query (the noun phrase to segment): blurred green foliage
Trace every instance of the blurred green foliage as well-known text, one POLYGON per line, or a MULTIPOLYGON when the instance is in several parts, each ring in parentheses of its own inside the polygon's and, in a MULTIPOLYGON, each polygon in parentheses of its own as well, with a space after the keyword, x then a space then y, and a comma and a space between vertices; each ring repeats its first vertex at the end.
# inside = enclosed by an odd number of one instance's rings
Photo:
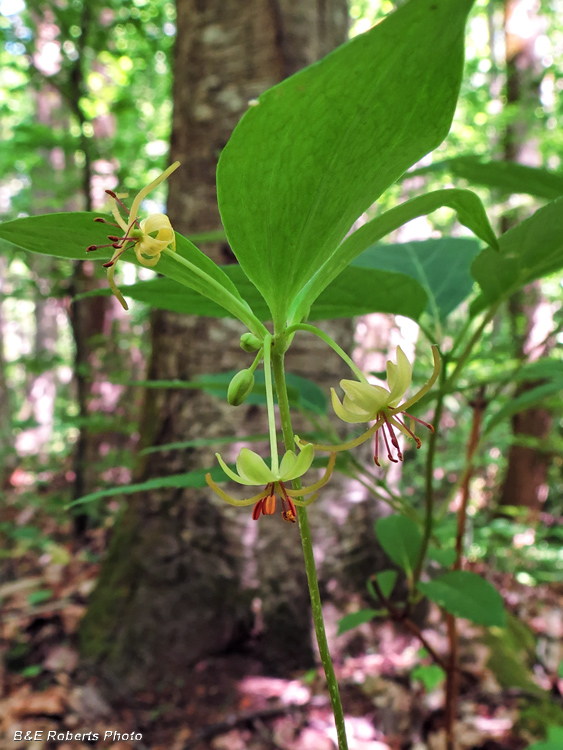
MULTIPOLYGON (((40 0, 1 0, 0 5, 0 219, 5 220, 28 214, 86 207, 85 178, 89 182, 94 202, 102 202, 104 187, 122 186, 132 191, 152 177, 166 162, 171 121, 172 53, 175 31, 175 5, 164 0, 136 0, 125 5, 115 0, 66 0, 57 4, 40 0)), ((489 158, 501 155, 503 134, 508 124, 523 120, 538 162, 554 171, 561 166, 563 135, 556 123, 562 119, 563 58, 555 53, 563 41, 562 0, 544 0, 540 5, 542 29, 538 36, 540 69, 538 73, 539 98, 531 107, 507 107, 504 90, 503 5, 499 0, 476 0, 468 28, 466 66, 457 113, 450 135, 431 157, 424 158, 420 166, 470 153, 489 158)), ((475 560, 493 559, 500 570, 513 570, 525 583, 556 579, 561 570, 561 528, 554 520, 563 512, 562 441, 561 404, 555 392, 547 401, 555 416, 551 436, 536 448, 555 456, 550 471, 545 521, 535 526, 534 542, 517 547, 510 541, 525 533, 529 525, 516 516, 496 518, 494 502, 513 438, 507 418, 483 438, 472 487, 470 556, 475 560)), ((14 400, 14 432, 33 425, 33 417, 21 410, 31 381, 40 373, 72 367, 73 342, 68 323, 60 320, 56 346, 51 354, 33 350, 34 308, 38 300, 54 296, 63 302, 72 264, 59 259, 49 267, 46 278, 18 249, 1 247, 9 265, 2 279, 3 315, 21 335, 6 354, 6 375, 14 400)), ((481 383, 493 384, 499 409, 510 405, 517 363, 513 361, 513 324, 503 310, 479 342, 477 352, 459 384, 459 396, 447 398, 447 439, 439 445, 441 479, 437 493, 444 515, 463 467, 472 414, 470 400, 481 383)), ((60 465, 68 455, 79 426, 71 382, 58 379, 50 457, 53 465, 60 465)), ((447 171, 435 171, 392 186, 378 203, 381 210, 420 192, 454 186, 476 188, 470 181, 447 171)), ((531 197, 478 186, 477 190, 495 219, 517 207, 529 214, 539 203, 531 197)), ((364 31, 401 3, 384 0, 351 0, 351 35, 364 31)), ((423 493, 422 456, 411 449, 403 468, 404 495, 420 509, 423 493)), ((141 305, 133 305, 130 332, 120 334, 120 347, 136 346, 146 356, 146 311, 141 305)), ((541 282, 560 341, 563 324, 559 273, 541 282)), ((439 334, 453 340, 466 321, 467 309, 464 303, 450 315, 439 334)), ((454 219, 450 211, 439 211, 428 218, 428 236, 451 231, 454 219)), ((121 429, 128 435, 137 429, 135 422, 118 425, 108 417, 91 419, 91 429, 121 429)), ((107 381, 124 382, 129 374, 120 370, 114 352, 106 353, 107 381)), ((101 471, 116 465, 131 466, 126 451, 102 457, 101 471)), ((413 377, 421 379, 428 353, 422 343, 413 377)), ((555 364, 561 364, 561 352, 552 354, 555 364)))

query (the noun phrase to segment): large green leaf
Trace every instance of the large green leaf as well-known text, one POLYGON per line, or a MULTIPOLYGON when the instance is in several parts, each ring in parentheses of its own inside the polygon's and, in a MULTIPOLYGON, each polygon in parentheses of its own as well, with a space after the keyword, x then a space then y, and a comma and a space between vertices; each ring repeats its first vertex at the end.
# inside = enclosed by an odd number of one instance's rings
POLYGON ((363 609, 356 612, 346 615, 338 621, 338 628, 337 635, 341 635, 346 632, 354 628, 371 621, 380 614, 380 611, 372 609, 363 609))
MULTIPOLYGON (((288 372, 286 378, 287 390, 289 403, 292 407, 314 412, 320 415, 326 415, 328 408, 327 397, 318 385, 307 379, 288 372)), ((199 388, 211 394, 227 400, 227 392, 228 386, 236 371, 232 370, 224 373, 202 375, 189 382, 187 386, 199 388)), ((252 392, 244 402, 248 404, 266 405, 266 394, 263 370, 257 370, 255 374, 255 386, 252 392)))
POLYGON ((417 320, 426 307, 428 296, 418 281, 408 275, 387 270, 349 265, 324 291, 314 302, 307 316, 308 320, 318 320, 342 317, 352 317, 375 312, 380 312, 401 315, 417 320))
MULTIPOLYGON (((108 226, 93 221, 99 214, 87 212, 56 213, 18 219, 0 224, 0 238, 28 251, 76 260, 94 260, 107 261, 115 251, 111 247, 101 248, 87 255, 86 248, 90 245, 107 245, 108 226)), ((233 283, 224 272, 189 240, 176 233, 176 254, 190 263, 196 268, 191 270, 163 253, 158 263, 158 271, 168 277, 225 307, 238 318, 250 309, 233 283), (207 275, 207 279, 203 278, 197 272, 207 275)), ((122 259, 140 265, 132 249, 123 252, 122 259)))
POLYGON ((377 591, 371 578, 367 582, 367 587, 370 594, 376 601, 383 603, 378 592, 379 590, 384 598, 388 600, 395 586, 398 576, 397 570, 386 570, 376 573, 374 577, 378 587, 377 591))
POLYGON ((378 520, 375 525, 375 533, 380 544, 391 560, 403 570, 410 577, 417 563, 422 543, 422 535, 416 523, 403 515, 392 515, 378 520))
POLYGON ((326 261, 315 275, 299 294, 293 305, 292 318, 297 321, 306 316, 312 302, 351 262, 372 245, 407 222, 421 215, 425 215, 443 207, 449 207, 456 211, 458 220, 480 238, 496 249, 498 244, 481 201, 472 191, 460 189, 445 189, 436 191, 417 197, 402 204, 369 221, 349 236, 326 261))
MULTIPOLYGON (((408 275, 377 269, 349 266, 316 300, 308 316, 308 320, 317 320, 356 316, 376 312, 399 314, 417 320, 427 304, 427 295, 419 283, 408 275)), ((124 296, 160 309, 165 309, 180 313, 216 317, 234 316, 229 311, 212 301, 170 279, 159 278, 122 287, 121 291, 124 296)), ((225 273, 235 284, 258 318, 263 321, 271 319, 271 313, 263 298, 238 265, 222 266, 225 273)), ((111 294, 110 289, 100 289, 81 295, 85 297, 111 294)))
MULTIPOLYGON (((123 381, 128 385, 150 389, 202 390, 227 401, 228 386, 237 371, 231 370, 221 373, 210 373, 198 376, 189 381, 177 379, 167 380, 123 381)), ((288 400, 292 407, 325 415, 328 407, 328 400, 322 389, 313 381, 291 373, 287 373, 286 378, 288 400)), ((264 375, 263 370, 257 370, 255 374, 255 385, 253 391, 246 400, 247 404, 267 405, 264 375)), ((194 441, 198 444, 204 445, 226 441, 213 438, 208 441, 194 441)), ((190 443, 181 443, 185 446, 190 443)))
POLYGON ((285 324, 289 305, 346 235, 355 220, 411 165, 442 142, 449 130, 462 76, 465 20, 474 0, 411 0, 369 31, 351 40, 320 61, 265 92, 244 115, 222 153, 217 176, 219 206, 227 236, 245 272, 268 301, 276 324, 285 324))
MULTIPOLYGON (((199 447, 214 446, 223 444, 240 443, 241 439, 240 435, 233 434, 225 437, 203 438, 198 438, 193 440, 183 441, 179 441, 147 447, 139 451, 139 455, 141 456, 157 452, 176 450, 182 450, 193 447, 197 448, 199 447)), ((257 433, 259 434, 244 435, 244 442, 266 442, 269 438, 268 433, 257 433)))
POLYGON ((476 624, 503 627, 505 623, 506 617, 502 597, 490 583, 477 574, 467 571, 450 571, 428 582, 419 582, 416 587, 428 598, 441 606, 448 612, 456 616, 465 618, 476 624))
MULTIPOLYGON (((222 318, 223 317, 236 317, 231 312, 217 303, 186 287, 169 278, 157 278, 120 287, 120 291, 125 297, 145 304, 154 308, 167 310, 183 314, 222 318)), ((246 278, 239 266, 222 266, 228 277, 235 282, 244 298, 252 308, 255 315, 262 321, 270 319, 270 312, 264 300, 258 291, 246 278)), ((104 296, 112 293, 108 288, 102 288, 80 295, 80 297, 104 296)))
POLYGON ((106 497, 112 497, 118 495, 149 491, 164 488, 174 488, 178 489, 191 488, 202 488, 206 486, 205 474, 210 473, 215 481, 224 481, 224 473, 219 465, 208 469, 195 470, 187 473, 158 477, 142 482, 128 485, 118 486, 97 491, 84 496, 70 503, 68 507, 72 507, 78 505, 99 500, 106 497))
POLYGON ((534 280, 563 268, 563 197, 539 209, 535 214, 508 231, 499 238, 499 253, 487 248, 480 253, 472 264, 471 272, 481 287, 483 294, 472 307, 473 312, 498 301, 534 280))
POLYGON ((542 198, 555 199, 563 195, 563 175, 541 168, 527 166, 507 161, 488 161, 477 155, 464 155, 435 163, 431 165, 407 173, 402 177, 407 178, 432 173, 446 173, 463 178, 474 185, 481 185, 502 190, 511 194, 518 193, 531 195, 542 198))
POLYGON ((527 750, 561 750, 563 747, 563 727, 550 726, 548 729, 548 735, 546 740, 538 742, 528 746, 527 750))
MULTIPOLYGON (((369 248, 354 260, 349 268, 375 269, 393 271, 407 275, 417 280, 427 293, 428 301, 425 312, 442 322, 471 293, 474 283, 470 270, 471 264, 480 249, 479 242, 470 238, 441 238, 422 241, 397 244, 379 244, 369 248)), ((324 294, 343 277, 344 271, 324 294)))

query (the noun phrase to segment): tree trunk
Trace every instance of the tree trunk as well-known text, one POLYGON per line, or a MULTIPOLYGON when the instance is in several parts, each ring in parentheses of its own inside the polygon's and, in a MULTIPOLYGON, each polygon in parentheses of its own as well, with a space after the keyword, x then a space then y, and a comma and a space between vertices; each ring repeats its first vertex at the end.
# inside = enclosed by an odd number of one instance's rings
MULTIPOLYGON (((109 350, 126 326, 122 308, 113 297, 73 298, 106 285, 105 275, 100 266, 89 262, 73 262, 73 273, 68 292, 71 298, 69 317, 75 344, 74 369, 73 373, 80 424, 73 455, 74 484, 71 498, 75 500, 93 491, 99 482, 101 445, 119 461, 119 449, 131 449, 132 443, 125 432, 121 432, 113 425, 104 431, 93 423, 96 414, 106 418, 112 416, 123 425, 134 422, 136 415, 130 388, 115 385, 105 391, 99 383, 107 379, 108 363, 112 362, 109 350)), ((90 211, 103 208, 93 198, 94 163, 98 150, 95 140, 85 136, 86 117, 79 103, 88 90, 85 80, 90 64, 87 48, 89 35, 94 21, 91 4, 84 3, 80 10, 79 28, 83 31, 76 42, 77 56, 69 70, 65 89, 67 93, 66 104, 81 128, 80 143, 84 158, 81 174, 81 198, 83 210, 90 211)), ((88 526, 88 514, 81 509, 74 513, 74 529, 79 536, 88 526)), ((118 351, 121 371, 129 372, 131 381, 135 379, 130 352, 118 351)))
MULTIPOLYGON (((544 441, 549 437, 552 420, 550 411, 541 407, 535 407, 514 415, 512 422, 513 443, 509 452, 507 470, 500 498, 501 505, 521 506, 538 512, 547 496, 546 476, 551 459, 550 453, 536 446, 521 445, 518 441, 528 438, 544 441)), ((539 88, 543 68, 535 52, 535 42, 541 30, 540 20, 523 0, 507 0, 505 6, 506 67, 507 76, 506 95, 508 106, 520 105, 520 111, 529 112, 539 104, 539 88)), ((513 330, 514 355, 523 362, 533 361, 548 354, 553 345, 549 337, 552 326, 552 313, 542 294, 540 282, 535 282, 513 296, 508 306, 513 330)), ((533 142, 530 138, 526 117, 508 124, 505 135, 504 150, 505 159, 528 164, 535 156, 533 142)), ((522 382, 517 387, 515 397, 540 384, 536 382, 522 382)), ((504 217, 502 231, 507 231, 515 222, 513 217, 504 217)))
MULTIPOLYGON (((547 441, 551 430, 552 414, 548 409, 538 406, 515 414, 512 420, 512 431, 514 442, 509 449, 508 464, 500 499, 501 506, 508 505, 525 507, 536 513, 540 511, 547 497, 547 473, 552 457, 551 451, 542 450, 541 443, 547 441), (540 443, 535 445, 521 445, 518 440, 534 440, 540 443)), ((549 303, 543 298, 540 282, 535 282, 511 297, 509 305, 513 325, 516 356, 523 361, 534 361, 548 354, 554 344, 548 334, 552 331, 552 313, 549 303)), ((519 396, 542 383, 537 381, 523 381, 516 387, 515 396, 519 396)))
MULTIPOLYGON (((249 523, 250 513, 228 507, 206 490, 158 490, 132 499, 117 529, 81 632, 83 654, 99 661, 100 671, 118 680, 123 690, 164 683, 183 677, 196 660, 241 644, 262 629, 261 653, 271 664, 288 668, 311 664, 310 616, 297 529, 275 518, 249 523), (259 607, 261 628, 250 619, 259 607), (252 547, 257 534, 259 554, 257 562, 252 547)), ((171 158, 183 162, 170 181, 168 214, 175 229, 186 234, 219 228, 215 186, 216 159, 251 99, 288 75, 322 56, 346 38, 346 0, 273 0, 178 0, 174 100, 171 158)), ((237 321, 191 318, 157 310, 153 315, 153 351, 148 378, 189 380, 196 375, 246 367, 251 363, 238 345, 243 328, 237 321)), ((152 390, 147 393, 141 434, 143 445, 163 445, 174 442, 264 430, 264 416, 254 407, 234 409, 203 393, 181 390, 152 390)), ((214 464, 212 450, 174 449, 150 454, 139 467, 137 479, 168 475, 214 464)), ((326 349, 305 338, 288 362, 293 372, 329 378, 332 384, 346 373, 337 359, 326 355, 326 349)), ((210 247, 209 254, 216 262, 233 262, 233 256, 226 242, 210 247)), ((344 347, 351 343, 351 324, 339 326, 344 333, 344 347)))

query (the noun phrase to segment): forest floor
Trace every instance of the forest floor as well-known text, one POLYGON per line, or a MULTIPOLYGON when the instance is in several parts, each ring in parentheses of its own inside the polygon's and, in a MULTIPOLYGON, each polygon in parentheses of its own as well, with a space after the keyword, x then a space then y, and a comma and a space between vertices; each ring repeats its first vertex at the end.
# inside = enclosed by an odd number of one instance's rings
MULTIPOLYGON (((58 540, 44 550, 27 545, 24 538, 12 543, 3 561, 0 588, 0 746, 5 750, 78 750, 83 749, 129 750, 334 750, 336 735, 322 669, 309 670, 284 679, 266 674, 261 664, 248 655, 230 654, 196 663, 187 683, 163 698, 146 691, 111 706, 97 681, 83 676, 77 648, 77 629, 98 574, 108 535, 107 528, 88 531, 86 543, 73 542, 69 529, 49 528, 48 516, 42 523, 42 533, 58 540)), ((561 663, 563 659, 563 586, 524 587, 511 577, 495 575, 511 617, 506 631, 481 630, 459 620, 462 674, 457 741, 459 750, 524 750, 551 726, 563 726, 561 663)), ((415 638, 390 623, 369 623, 335 640, 336 663, 347 725, 350 750, 441 750, 445 748, 443 710, 443 683, 415 638)), ((447 646, 439 610, 432 608, 424 633, 435 650, 444 655, 447 646)), ((328 612, 334 623, 344 613, 328 612)), ((558 744, 545 744, 545 750, 557 750, 558 744)))

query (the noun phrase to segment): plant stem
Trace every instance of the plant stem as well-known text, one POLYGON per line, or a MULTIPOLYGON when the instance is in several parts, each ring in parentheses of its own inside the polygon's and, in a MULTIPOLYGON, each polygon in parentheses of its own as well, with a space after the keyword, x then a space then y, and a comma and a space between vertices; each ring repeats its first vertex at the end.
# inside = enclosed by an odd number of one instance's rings
MULTIPOLYGON (((501 303, 497 302, 490 308, 477 328, 472 335, 461 354, 457 359, 456 365, 453 371, 445 383, 447 392, 452 392, 455 384, 459 376, 475 345, 481 337, 485 328, 495 315, 501 303)), ((452 358, 450 351, 450 360, 452 358)), ((467 330, 464 327, 464 332, 467 330)))
POLYGON ((457 712, 457 708, 459 691, 459 675, 457 666, 458 654, 458 636, 456 619, 454 615, 447 613, 446 618, 447 631, 449 644, 449 651, 446 674, 445 715, 446 750, 455 750, 455 720, 457 712))
POLYGON ((417 637, 432 658, 445 672, 447 667, 443 660, 427 640, 422 631, 410 618, 405 616, 405 611, 397 609, 388 598, 384 594, 377 580, 377 575, 372 575, 370 580, 380 600, 386 608, 393 620, 401 624, 417 637))
POLYGON ((271 468, 274 473, 278 472, 279 467, 277 443, 277 439, 272 382, 271 360, 272 336, 268 333, 265 337, 263 350, 264 356, 264 374, 267 406, 269 430, 271 461, 271 468))
MULTIPOLYGON (((297 513, 305 563, 305 567, 311 602, 314 626, 321 660, 325 673, 335 721, 339 750, 348 750, 346 735, 344 717, 337 681, 328 645, 324 623, 316 568, 313 551, 311 535, 306 508, 298 506, 297 513)), ((286 450, 294 450, 294 437, 284 371, 284 354, 276 351, 275 346, 271 356, 282 430, 286 450)), ((293 482, 294 489, 300 489, 302 485, 299 478, 293 482)))
MULTIPOLYGON (((461 489, 461 498, 457 516, 456 551, 456 559, 453 566, 453 570, 461 570, 463 566, 463 542, 465 531, 470 482, 473 466, 473 459, 479 444, 483 412, 486 408, 485 393, 485 387, 481 386, 472 404, 473 412, 472 426, 466 452, 466 462, 461 489)), ((449 644, 449 656, 447 673, 446 688, 445 717, 447 750, 455 750, 455 722, 459 693, 458 642, 457 624, 454 615, 447 614, 447 628, 449 644)))
MULTIPOLYGON (((230 312, 248 327, 250 331, 260 338, 269 333, 266 328, 242 299, 238 299, 218 281, 196 265, 192 263, 177 252, 167 247, 161 252, 171 259, 186 268, 190 272, 205 282, 212 294, 204 291, 197 290, 202 294, 223 307, 230 312)), ((179 283, 189 286, 179 279, 179 283)))
POLYGON ((320 329, 309 324, 300 323, 293 325, 286 330, 286 335, 290 335, 299 330, 311 333, 317 336, 333 349, 346 363, 354 373, 360 382, 366 383, 368 382, 365 376, 359 368, 355 364, 351 358, 344 351, 330 336, 320 329))
POLYGON ((417 583, 420 577, 432 533, 434 509, 434 462, 441 418, 444 406, 446 373, 447 369, 447 359, 445 356, 440 373, 440 387, 432 422, 435 429, 430 436, 426 462, 425 479, 425 510, 424 529, 420 552, 413 574, 413 587, 417 583))

